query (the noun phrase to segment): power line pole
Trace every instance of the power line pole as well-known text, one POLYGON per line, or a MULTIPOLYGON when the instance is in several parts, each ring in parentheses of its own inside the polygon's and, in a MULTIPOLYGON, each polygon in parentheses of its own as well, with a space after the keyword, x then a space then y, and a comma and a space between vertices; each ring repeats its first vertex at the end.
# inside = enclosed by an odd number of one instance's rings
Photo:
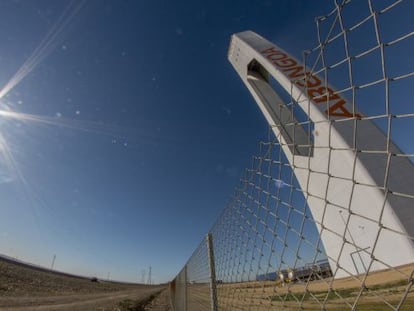
POLYGON ((57 255, 54 255, 52 260, 51 269, 52 270, 53 270, 55 262, 56 256, 57 255))
POLYGON ((151 279, 151 272, 152 268, 150 265, 149 269, 148 280, 147 284, 150 285, 151 285, 152 280, 151 279))
POLYGON ((141 283, 144 284, 145 284, 146 274, 146 270, 144 269, 142 270, 141 271, 141 283))

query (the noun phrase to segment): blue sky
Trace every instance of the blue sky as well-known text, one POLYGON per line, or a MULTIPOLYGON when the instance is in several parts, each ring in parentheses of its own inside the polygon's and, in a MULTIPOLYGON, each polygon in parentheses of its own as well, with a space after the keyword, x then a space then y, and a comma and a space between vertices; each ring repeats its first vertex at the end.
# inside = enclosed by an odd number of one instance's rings
POLYGON ((251 155, 257 152, 259 140, 267 137, 267 126, 261 113, 227 60, 227 50, 231 34, 250 29, 271 40, 298 57, 303 49, 314 46, 316 42, 314 17, 328 12, 333 5, 328 1, 89 1, 77 11, 66 1, 27 1, 2 1, 0 13, 0 35, 3 40, 0 50, 0 84, 5 85, 35 49, 68 7, 69 12, 76 12, 56 38, 46 48, 34 67, 1 101, 2 109, 38 116, 37 120, 0 117, 0 131, 16 164, 14 170, 4 161, 0 165, 0 252, 34 263, 49 266, 56 253, 55 269, 105 278, 109 271, 114 279, 129 281, 141 281, 142 271, 152 266, 153 281, 158 282, 171 280, 181 268, 226 205, 245 167, 249 165, 251 155))

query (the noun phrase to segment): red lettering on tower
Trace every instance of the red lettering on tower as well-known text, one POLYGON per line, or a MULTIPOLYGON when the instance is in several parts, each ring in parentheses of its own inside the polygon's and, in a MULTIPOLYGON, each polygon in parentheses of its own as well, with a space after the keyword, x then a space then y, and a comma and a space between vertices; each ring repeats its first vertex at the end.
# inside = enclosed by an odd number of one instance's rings
POLYGON ((274 46, 261 51, 261 52, 275 67, 284 73, 290 78, 293 83, 302 88, 305 88, 305 82, 306 80, 307 94, 316 104, 327 102, 329 107, 325 112, 328 116, 341 117, 345 117, 349 118, 354 117, 360 117, 360 115, 352 113, 346 108, 346 102, 339 94, 335 94, 334 90, 328 87, 322 85, 320 78, 308 72, 305 72, 304 66, 298 64, 296 60, 283 51, 278 50, 274 46))

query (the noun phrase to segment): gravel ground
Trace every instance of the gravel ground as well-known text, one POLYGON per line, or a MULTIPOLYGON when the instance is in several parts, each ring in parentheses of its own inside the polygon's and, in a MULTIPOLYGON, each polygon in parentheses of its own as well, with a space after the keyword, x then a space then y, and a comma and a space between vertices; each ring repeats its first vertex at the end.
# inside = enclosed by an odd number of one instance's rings
POLYGON ((155 299, 151 301, 151 303, 146 306, 145 310, 152 311, 171 311, 170 299, 169 290, 167 289, 163 291, 155 298, 155 299))

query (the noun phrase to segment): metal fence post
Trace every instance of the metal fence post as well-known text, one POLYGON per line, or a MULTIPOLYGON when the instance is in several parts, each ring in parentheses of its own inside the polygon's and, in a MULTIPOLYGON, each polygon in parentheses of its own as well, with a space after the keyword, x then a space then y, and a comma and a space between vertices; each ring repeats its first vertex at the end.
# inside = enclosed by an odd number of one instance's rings
POLYGON ((209 258, 210 278, 210 285, 211 305, 211 309, 212 311, 216 311, 218 310, 217 297, 216 284, 215 263, 214 255, 213 240, 212 235, 210 232, 207 236, 208 258, 209 258))
POLYGON ((184 270, 184 311, 187 311, 188 309, 188 288, 187 283, 188 285, 187 270, 187 265, 185 265, 184 270))
POLYGON ((169 283, 170 299, 170 303, 173 310, 175 310, 176 306, 175 302, 176 300, 176 279, 175 279, 169 283))

